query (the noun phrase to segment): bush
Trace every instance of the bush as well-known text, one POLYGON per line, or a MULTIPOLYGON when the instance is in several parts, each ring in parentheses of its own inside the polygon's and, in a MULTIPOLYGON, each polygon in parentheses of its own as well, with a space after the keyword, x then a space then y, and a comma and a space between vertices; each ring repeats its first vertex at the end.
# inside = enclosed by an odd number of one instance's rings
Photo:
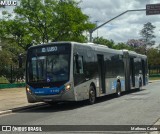
POLYGON ((1 78, 0 76, 0 84, 8 84, 9 82, 6 77, 2 76, 1 78))

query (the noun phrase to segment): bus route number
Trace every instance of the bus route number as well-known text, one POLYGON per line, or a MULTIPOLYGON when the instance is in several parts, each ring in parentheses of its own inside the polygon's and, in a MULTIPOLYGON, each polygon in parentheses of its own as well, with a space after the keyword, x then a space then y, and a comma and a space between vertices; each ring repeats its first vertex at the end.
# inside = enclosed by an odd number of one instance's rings
POLYGON ((57 46, 52 47, 42 48, 42 52, 54 52, 58 50, 57 46))

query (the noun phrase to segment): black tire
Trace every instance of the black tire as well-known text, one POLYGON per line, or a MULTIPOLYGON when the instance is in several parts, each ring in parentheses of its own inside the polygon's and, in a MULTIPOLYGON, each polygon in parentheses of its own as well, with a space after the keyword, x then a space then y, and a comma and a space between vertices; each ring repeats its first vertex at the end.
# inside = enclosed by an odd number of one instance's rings
POLYGON ((52 102, 44 102, 52 106, 54 106, 58 104, 58 102, 50 101, 52 102))
POLYGON ((117 97, 120 97, 121 95, 121 84, 122 83, 118 82, 117 81, 116 90, 117 97))
POLYGON ((94 87, 92 86, 90 86, 89 93, 89 104, 91 105, 95 103, 96 99, 96 92, 94 87))

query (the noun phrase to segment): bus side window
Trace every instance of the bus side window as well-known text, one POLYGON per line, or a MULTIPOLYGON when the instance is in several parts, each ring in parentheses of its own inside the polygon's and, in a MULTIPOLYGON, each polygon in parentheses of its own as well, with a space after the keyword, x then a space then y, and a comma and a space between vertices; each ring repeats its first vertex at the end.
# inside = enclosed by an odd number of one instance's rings
POLYGON ((77 74, 83 74, 84 73, 83 66, 83 56, 75 55, 74 58, 74 73, 77 74))

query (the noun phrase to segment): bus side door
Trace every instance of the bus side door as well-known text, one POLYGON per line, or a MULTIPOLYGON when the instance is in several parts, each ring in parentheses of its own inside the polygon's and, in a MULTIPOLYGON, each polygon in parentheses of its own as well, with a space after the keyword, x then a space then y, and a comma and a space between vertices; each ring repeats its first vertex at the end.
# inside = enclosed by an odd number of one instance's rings
POLYGON ((78 54, 74 55, 74 84, 77 95, 77 99, 80 100, 88 99, 86 98, 88 97, 86 93, 88 86, 87 88, 86 80, 84 72, 84 56, 80 55, 81 54, 78 54))

